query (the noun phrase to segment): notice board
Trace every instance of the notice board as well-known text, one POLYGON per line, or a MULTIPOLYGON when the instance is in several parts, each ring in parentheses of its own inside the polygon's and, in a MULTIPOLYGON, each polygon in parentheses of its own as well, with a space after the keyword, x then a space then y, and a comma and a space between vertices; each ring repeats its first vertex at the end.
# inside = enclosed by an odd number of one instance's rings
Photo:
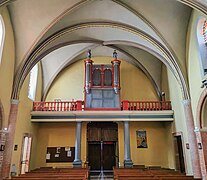
POLYGON ((65 162, 72 162, 74 161, 75 153, 75 147, 47 147, 46 158, 46 163, 50 163, 65 162))

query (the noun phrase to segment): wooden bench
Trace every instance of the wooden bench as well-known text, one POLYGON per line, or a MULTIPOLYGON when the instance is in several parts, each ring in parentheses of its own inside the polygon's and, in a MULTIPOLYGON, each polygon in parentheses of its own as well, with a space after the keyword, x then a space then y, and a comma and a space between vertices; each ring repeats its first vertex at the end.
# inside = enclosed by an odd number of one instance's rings
POLYGON ((190 180, 194 179, 193 176, 187 176, 184 174, 177 171, 171 169, 153 168, 145 169, 127 168, 114 168, 114 179, 117 180, 136 180, 134 179, 141 180, 149 179, 170 180, 190 180))
POLYGON ((89 169, 87 168, 39 168, 41 169, 36 169, 32 171, 25 174, 22 174, 16 177, 12 177, 13 180, 24 180, 28 179, 29 180, 36 179, 40 180, 41 179, 50 179, 48 180, 55 179, 68 179, 73 180, 71 179, 78 180, 87 180, 89 172, 88 174, 89 169))

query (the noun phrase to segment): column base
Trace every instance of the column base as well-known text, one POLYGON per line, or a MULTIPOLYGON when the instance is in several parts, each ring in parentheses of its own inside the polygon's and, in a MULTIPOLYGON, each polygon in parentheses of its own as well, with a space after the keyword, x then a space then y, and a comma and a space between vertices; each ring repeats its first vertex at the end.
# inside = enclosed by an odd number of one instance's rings
POLYGON ((124 160, 124 167, 128 168, 132 168, 133 167, 133 163, 132 160, 124 160))
POLYGON ((74 168, 78 167, 82 167, 82 161, 80 160, 74 160, 73 162, 73 166, 74 168))

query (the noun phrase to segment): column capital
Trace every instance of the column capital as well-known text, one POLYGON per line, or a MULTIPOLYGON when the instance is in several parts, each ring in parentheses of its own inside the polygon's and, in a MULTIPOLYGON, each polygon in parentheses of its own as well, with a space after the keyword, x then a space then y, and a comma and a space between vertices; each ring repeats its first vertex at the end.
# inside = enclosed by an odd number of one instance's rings
POLYGON ((207 129, 205 128, 196 128, 198 129, 195 128, 194 132, 207 132, 207 129))
POLYGON ((17 99, 11 99, 11 104, 18 105, 19 104, 19 100, 17 99))
POLYGON ((0 134, 7 134, 8 132, 8 130, 2 129, 0 129, 0 134))
POLYGON ((184 100, 183 101, 184 106, 185 105, 189 105, 191 103, 191 99, 186 99, 184 100))

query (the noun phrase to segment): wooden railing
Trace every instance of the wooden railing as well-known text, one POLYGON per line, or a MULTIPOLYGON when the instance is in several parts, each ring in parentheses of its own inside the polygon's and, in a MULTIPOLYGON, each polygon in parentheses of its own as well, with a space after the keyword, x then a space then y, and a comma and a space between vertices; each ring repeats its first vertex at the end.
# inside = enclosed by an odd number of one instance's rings
POLYGON ((171 107, 171 101, 130 101, 124 100, 126 101, 122 101, 122 110, 137 111, 156 111, 165 110, 169 110, 173 109, 171 107))
MULTIPOLYGON (((171 110, 171 102, 169 101, 126 101, 126 100, 121 102, 121 110, 130 111, 154 111, 171 110)), ((83 103, 84 105, 83 101, 79 100, 77 101, 67 101, 49 102, 34 102, 33 105, 33 111, 80 111, 84 110, 83 103)))
POLYGON ((81 111, 82 109, 82 101, 59 101, 57 102, 34 102, 33 105, 33 111, 74 111, 78 110, 81 111))

